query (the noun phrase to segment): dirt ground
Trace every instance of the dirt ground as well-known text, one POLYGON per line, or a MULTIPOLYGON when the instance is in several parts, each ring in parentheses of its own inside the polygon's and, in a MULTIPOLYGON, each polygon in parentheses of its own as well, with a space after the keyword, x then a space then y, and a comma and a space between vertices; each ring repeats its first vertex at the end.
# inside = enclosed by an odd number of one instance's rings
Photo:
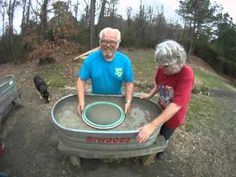
POLYGON ((17 79, 17 87, 22 96, 17 100, 17 104, 5 119, 4 123, 5 143, 5 149, 3 155, 0 159, 0 170, 8 173, 12 177, 96 177, 157 177, 191 177, 189 176, 204 177, 231 177, 236 176, 236 131, 235 127, 236 107, 236 93, 219 90, 213 90, 211 95, 221 100, 226 107, 220 114, 216 122, 212 127, 218 132, 216 135, 207 130, 207 126, 202 132, 194 133, 188 133, 179 128, 173 136, 167 149, 162 158, 157 160, 149 166, 143 166, 140 162, 140 158, 133 158, 117 160, 110 163, 106 162, 102 159, 81 159, 81 167, 75 166, 70 162, 69 157, 61 154, 57 149, 53 138, 58 134, 51 120, 51 110, 54 103, 63 96, 74 92, 73 90, 67 89, 60 89, 50 88, 50 93, 52 93, 51 102, 47 104, 40 100, 33 84, 33 76, 35 73, 35 64, 29 63, 18 65, 8 64, 0 65, 0 76, 7 74, 14 74, 17 79))

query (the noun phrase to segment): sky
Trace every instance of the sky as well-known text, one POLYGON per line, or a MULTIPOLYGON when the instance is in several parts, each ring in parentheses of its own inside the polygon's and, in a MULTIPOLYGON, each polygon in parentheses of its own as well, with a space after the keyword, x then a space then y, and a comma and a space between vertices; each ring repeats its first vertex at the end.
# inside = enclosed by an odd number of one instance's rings
MULTIPOLYGON (((131 6, 133 13, 137 13, 139 9, 140 1, 146 5, 150 5, 155 8, 156 14, 159 9, 159 12, 162 4, 163 6, 163 8, 166 18, 173 21, 180 20, 182 19, 176 14, 175 10, 178 9, 179 5, 178 0, 119 0, 118 10, 118 14, 120 14, 124 16, 125 19, 126 15, 126 9, 131 6)), ((232 0, 211 0, 211 3, 215 2, 222 5, 224 9, 223 8, 223 12, 228 12, 231 17, 233 18, 233 22, 236 23, 236 11, 234 7, 236 6, 232 5, 232 0)), ((20 27, 22 14, 21 10, 15 10, 14 26, 19 33, 20 27)), ((79 1, 82 2, 82 0, 79 1)))
MULTIPOLYGON (((177 17, 177 21, 178 19, 177 15, 175 12, 176 8, 177 10, 179 6, 178 0, 142 0, 143 3, 153 5, 153 7, 159 7, 156 5, 158 5, 162 4, 163 6, 165 15, 168 19, 173 20, 177 17)), ((233 18, 233 22, 236 23, 236 11, 235 6, 231 3, 233 3, 233 0, 211 0, 211 3, 215 2, 220 5, 220 4, 224 7, 223 12, 228 12, 231 17, 233 18)), ((132 9, 138 11, 140 2, 140 0, 120 0, 119 9, 118 7, 118 12, 122 14, 126 14, 124 10, 128 8, 126 7, 132 7, 132 9)))

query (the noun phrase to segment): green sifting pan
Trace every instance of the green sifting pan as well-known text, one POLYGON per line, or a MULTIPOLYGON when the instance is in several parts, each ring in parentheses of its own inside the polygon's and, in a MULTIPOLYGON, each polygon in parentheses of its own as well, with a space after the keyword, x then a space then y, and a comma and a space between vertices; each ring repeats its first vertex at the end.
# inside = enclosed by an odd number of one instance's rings
POLYGON ((98 101, 90 104, 86 106, 83 112, 82 117, 83 121, 90 126, 99 129, 110 129, 119 126, 124 120, 125 116, 124 112, 120 106, 111 102, 102 101, 98 101))

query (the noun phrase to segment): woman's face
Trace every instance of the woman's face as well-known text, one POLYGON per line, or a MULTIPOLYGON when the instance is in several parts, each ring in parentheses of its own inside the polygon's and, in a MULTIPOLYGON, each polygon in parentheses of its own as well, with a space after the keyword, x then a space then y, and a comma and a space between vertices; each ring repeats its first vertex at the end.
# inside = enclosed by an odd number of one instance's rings
POLYGON ((170 65, 161 65, 159 66, 163 69, 163 73, 167 75, 172 75, 178 73, 179 71, 177 67, 170 65))
POLYGON ((161 66, 159 67, 163 69, 163 73, 169 75, 171 75, 171 72, 169 70, 169 65, 160 65, 161 66))

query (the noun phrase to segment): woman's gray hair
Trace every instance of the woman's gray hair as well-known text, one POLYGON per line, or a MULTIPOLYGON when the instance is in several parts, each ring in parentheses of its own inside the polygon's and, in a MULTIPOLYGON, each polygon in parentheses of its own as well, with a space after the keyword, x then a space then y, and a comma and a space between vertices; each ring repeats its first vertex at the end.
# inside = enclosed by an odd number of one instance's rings
POLYGON ((176 73, 180 71, 185 63, 186 63, 186 58, 187 58, 185 50, 183 46, 176 42, 172 40, 168 40, 166 41, 161 43, 156 46, 155 57, 156 61, 161 65, 164 66, 168 66, 170 70, 174 73, 176 73))

